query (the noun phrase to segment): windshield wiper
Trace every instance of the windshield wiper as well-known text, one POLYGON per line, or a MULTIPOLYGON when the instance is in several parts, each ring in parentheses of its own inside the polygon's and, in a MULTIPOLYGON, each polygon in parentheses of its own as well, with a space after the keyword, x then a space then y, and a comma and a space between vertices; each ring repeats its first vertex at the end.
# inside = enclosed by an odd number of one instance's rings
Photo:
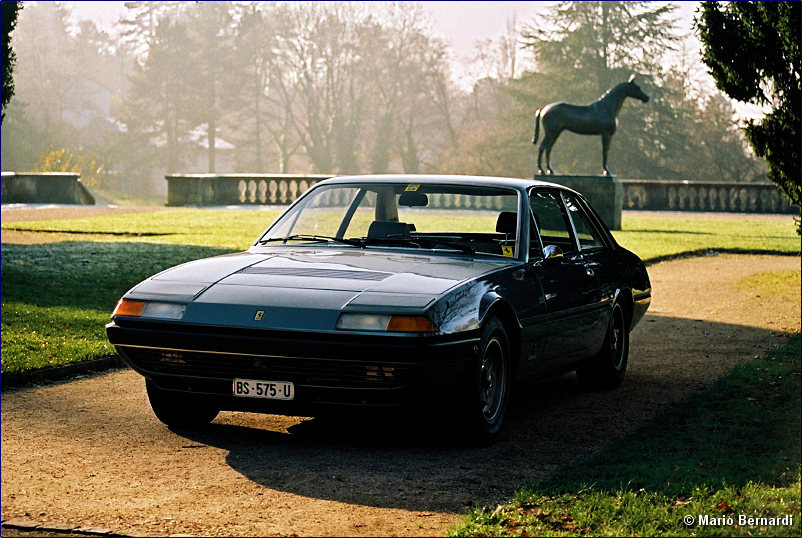
POLYGON ((437 245, 441 245, 447 247, 451 249, 458 250, 464 253, 471 255, 475 255, 476 252, 475 249, 469 246, 458 243, 445 240, 436 239, 432 238, 432 248, 434 249, 437 245))
POLYGON ((286 242, 295 240, 306 241, 329 242, 336 242, 365 249, 365 244, 360 239, 348 239, 329 236, 302 234, 296 234, 284 237, 276 237, 265 239, 261 239, 257 242, 260 244, 266 244, 272 242, 286 242))
POLYGON ((399 243, 420 248, 426 248, 420 243, 420 239, 424 239, 429 242, 428 248, 433 248, 438 245, 462 252, 471 255, 475 255, 475 249, 469 246, 455 242, 428 237, 411 237, 398 234, 391 234, 386 237, 371 238, 367 237, 361 238, 364 241, 379 243, 399 243))
POLYGON ((392 245, 397 244, 412 246, 418 248, 422 248, 422 245, 414 238, 398 234, 392 234, 382 237, 364 237, 360 239, 366 243, 388 243, 392 245))

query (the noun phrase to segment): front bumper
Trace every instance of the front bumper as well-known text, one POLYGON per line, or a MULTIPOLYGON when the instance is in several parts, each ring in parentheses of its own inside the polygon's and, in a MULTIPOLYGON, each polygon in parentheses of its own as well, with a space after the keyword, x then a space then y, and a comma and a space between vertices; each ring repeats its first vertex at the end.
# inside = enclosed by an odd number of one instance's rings
POLYGON ((241 329, 121 320, 106 325, 107 336, 124 361, 137 372, 153 381, 159 388, 202 395, 215 401, 221 409, 296 415, 316 414, 323 408, 336 406, 373 407, 408 405, 445 398, 463 386, 475 358, 480 336, 476 333, 466 333, 455 336, 436 336, 329 334, 241 329), (295 386, 295 400, 284 401, 233 397, 233 379, 291 381, 295 386))

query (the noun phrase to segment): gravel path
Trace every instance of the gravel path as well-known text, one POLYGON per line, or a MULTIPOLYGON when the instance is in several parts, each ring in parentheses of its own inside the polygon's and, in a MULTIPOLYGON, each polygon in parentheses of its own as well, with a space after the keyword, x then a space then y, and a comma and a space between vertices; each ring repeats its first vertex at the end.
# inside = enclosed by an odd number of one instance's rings
POLYGON ((581 459, 706 385, 735 365, 762 354, 785 341, 785 335, 800 328, 799 290, 791 299, 738 292, 733 285, 743 276, 780 269, 800 269, 799 257, 725 256, 662 262, 649 268, 655 294, 650 312, 633 333, 629 373, 622 387, 612 392, 583 392, 572 375, 551 379, 517 394, 505 432, 494 446, 470 449, 454 443, 444 424, 423 416, 416 424, 382 420, 341 424, 298 418, 223 412, 206 431, 173 432, 158 422, 149 409, 141 377, 127 370, 37 388, 2 393, 2 519, 21 518, 103 528, 130 534, 255 535, 259 536, 440 535, 474 502, 493 504, 507 500, 516 488, 537 481, 559 467, 581 459))

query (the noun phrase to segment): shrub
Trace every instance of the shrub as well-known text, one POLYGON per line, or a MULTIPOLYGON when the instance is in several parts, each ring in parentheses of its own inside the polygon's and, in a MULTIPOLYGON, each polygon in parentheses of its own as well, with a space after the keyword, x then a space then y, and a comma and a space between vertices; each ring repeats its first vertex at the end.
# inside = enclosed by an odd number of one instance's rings
POLYGON ((51 147, 47 151, 43 151, 40 155, 38 164, 33 167, 32 171, 37 172, 66 172, 79 173, 81 176, 81 181, 89 187, 97 187, 101 185, 102 181, 105 177, 105 166, 94 153, 87 156, 78 154, 70 153, 64 148, 56 150, 51 147))

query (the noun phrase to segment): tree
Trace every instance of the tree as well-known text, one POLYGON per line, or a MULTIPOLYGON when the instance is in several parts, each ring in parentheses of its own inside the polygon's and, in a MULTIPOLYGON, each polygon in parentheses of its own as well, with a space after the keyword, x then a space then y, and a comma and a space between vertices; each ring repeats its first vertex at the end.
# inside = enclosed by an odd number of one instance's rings
POLYGON ((372 50, 376 84, 374 97, 369 106, 375 111, 370 129, 374 143, 370 151, 370 172, 385 173, 397 163, 406 173, 418 173, 444 149, 456 143, 459 128, 456 124, 453 85, 449 82, 447 46, 437 38, 431 37, 427 22, 418 6, 393 2, 381 13, 382 31, 372 50))
POLYGON ((133 0, 125 2, 126 12, 119 22, 120 34, 120 42, 136 57, 143 58, 147 53, 156 36, 156 27, 161 19, 174 13, 180 8, 178 2, 133 0))
POLYGON ((186 160, 189 148, 189 134, 194 124, 191 120, 192 97, 195 90, 193 82, 193 67, 186 61, 194 52, 195 45, 191 40, 185 23, 163 18, 158 24, 144 63, 136 66, 127 100, 121 112, 121 120, 126 126, 126 135, 132 148, 145 153, 139 161, 129 159, 134 167, 152 160, 150 148, 155 145, 157 158, 165 168, 168 174, 175 173, 186 160))
POLYGON ((5 117, 5 110, 10 100, 14 93, 13 72, 15 61, 15 53, 10 45, 11 33, 14 29, 19 10, 22 9, 22 2, 14 1, 5 1, 0 4, 2 7, 2 103, 0 106, 0 123, 5 117))
POLYGON ((111 166, 117 158, 110 150, 108 143, 116 130, 111 111, 113 101, 124 91, 130 59, 117 48, 116 40, 108 33, 97 28, 91 21, 71 21, 69 10, 63 5, 55 2, 30 2, 20 14, 13 35, 13 41, 17 62, 14 68, 14 99, 4 112, 2 156, 5 169, 27 170, 36 162, 41 151, 49 146, 62 147, 77 154, 96 153, 111 166))
MULTIPOLYGON (((267 115, 267 100, 266 95, 271 68, 270 64, 273 56, 275 30, 272 27, 273 18, 263 12, 259 5, 251 4, 244 8, 239 17, 237 28, 235 32, 234 51, 231 68, 240 76, 239 91, 228 92, 233 116, 239 127, 232 140, 236 143, 240 156, 238 160, 240 165, 259 173, 266 172, 264 154, 266 137, 264 133, 267 115)), ((282 166, 281 173, 286 173, 286 167, 282 166)))
POLYGON ((69 12, 63 5, 53 2, 40 2, 27 6, 25 16, 20 21, 15 34, 15 42, 20 61, 16 75, 16 87, 19 98, 31 106, 28 110, 30 117, 43 132, 51 134, 49 142, 56 146, 61 146, 72 133, 66 124, 65 112, 77 105, 72 98, 78 96, 77 89, 81 83, 88 65, 78 60, 76 41, 70 33, 69 12), (63 140, 53 140, 52 136, 60 136, 63 140))
POLYGON ((760 121, 751 120, 744 127, 746 137, 758 156, 764 158, 769 168, 768 176, 794 205, 800 206, 800 77, 800 2, 763 2, 743 1, 722 5, 717 2, 703 2, 695 20, 695 27, 704 47, 703 60, 716 82, 717 87, 736 100, 761 105, 770 105, 773 109, 760 121))
POLYGON ((676 7, 670 4, 657 5, 647 1, 580 1, 576 2, 561 2, 545 15, 539 24, 530 26, 523 31, 524 47, 531 52, 537 69, 553 77, 563 78, 586 88, 591 94, 600 94, 627 76, 629 71, 654 72, 655 62, 664 56, 665 52, 676 47, 679 37, 675 31, 676 22, 672 15, 676 7))
POLYGON ((304 2, 276 12, 277 46, 270 78, 270 98, 275 109, 281 113, 292 109, 293 119, 290 123, 315 171, 322 173, 351 173, 359 171, 358 155, 361 141, 359 128, 366 116, 365 103, 376 82, 371 77, 370 52, 374 42, 381 34, 378 27, 364 11, 351 4, 304 2))
POLYGON ((188 35, 192 42, 191 56, 183 60, 194 66, 193 75, 195 82, 189 89, 194 100, 195 121, 206 126, 208 173, 216 172, 216 140, 219 127, 218 123, 223 113, 221 109, 222 94, 229 78, 228 69, 233 60, 233 35, 235 28, 230 4, 226 2, 198 2, 186 9, 188 35))

